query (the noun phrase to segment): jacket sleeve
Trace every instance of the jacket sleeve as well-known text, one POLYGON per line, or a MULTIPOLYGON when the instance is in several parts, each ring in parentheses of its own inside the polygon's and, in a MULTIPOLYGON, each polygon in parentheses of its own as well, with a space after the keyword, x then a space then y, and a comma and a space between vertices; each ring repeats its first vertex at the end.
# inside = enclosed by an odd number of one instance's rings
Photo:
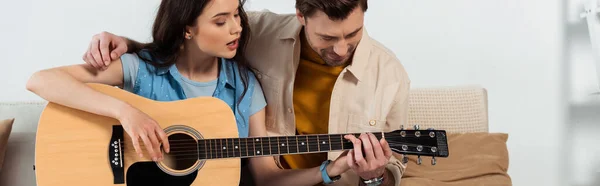
MULTIPOLYGON (((410 80, 406 80, 402 82, 396 94, 390 110, 386 118, 386 122, 389 131, 397 130, 401 128, 403 124, 405 128, 408 127, 408 112, 409 100, 410 80)), ((402 164, 401 160, 402 158, 402 154, 398 154, 394 152, 388 163, 386 167, 392 174, 395 180, 395 185, 400 185, 400 181, 403 174, 406 168, 406 165, 402 164)))

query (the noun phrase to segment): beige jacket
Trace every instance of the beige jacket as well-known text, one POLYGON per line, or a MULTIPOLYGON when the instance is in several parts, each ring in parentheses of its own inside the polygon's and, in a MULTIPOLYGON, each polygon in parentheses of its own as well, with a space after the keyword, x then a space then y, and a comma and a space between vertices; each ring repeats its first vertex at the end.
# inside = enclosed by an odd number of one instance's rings
MULTIPOLYGON (((330 105, 329 134, 357 132, 387 132, 400 129, 401 125, 408 126, 408 97, 410 81, 404 68, 392 52, 370 37, 365 30, 353 58, 353 63, 343 70, 336 81, 332 94, 330 105)), ((264 91, 268 105, 267 110, 266 123, 269 134, 274 136, 281 135, 291 136, 295 135, 295 119, 292 95, 296 71, 299 63, 300 51, 300 43, 299 34, 302 26, 294 14, 282 15, 269 12, 249 12, 249 19, 252 36, 247 48, 247 56, 264 91)), ((401 155, 395 153, 386 167, 393 173, 398 186, 405 167, 400 162, 401 155)), ((335 185, 358 185, 358 176, 352 171, 347 171, 335 185)), ((342 152, 330 152, 328 158, 334 161, 342 152)), ((276 157, 277 163, 280 158, 276 157)))

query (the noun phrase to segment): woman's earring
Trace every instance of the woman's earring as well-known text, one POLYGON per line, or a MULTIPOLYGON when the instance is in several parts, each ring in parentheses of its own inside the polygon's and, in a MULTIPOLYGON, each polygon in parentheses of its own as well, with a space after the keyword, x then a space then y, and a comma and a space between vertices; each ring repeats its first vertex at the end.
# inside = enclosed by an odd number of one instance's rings
POLYGON ((191 39, 192 37, 193 36, 189 35, 185 37, 188 39, 191 39))

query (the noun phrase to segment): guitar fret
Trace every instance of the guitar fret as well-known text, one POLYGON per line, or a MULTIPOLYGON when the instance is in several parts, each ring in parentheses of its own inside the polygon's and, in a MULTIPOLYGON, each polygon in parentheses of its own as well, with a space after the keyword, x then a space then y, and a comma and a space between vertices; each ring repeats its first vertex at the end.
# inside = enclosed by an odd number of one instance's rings
POLYGON ((317 141, 316 139, 317 147, 318 151, 322 151, 320 150, 320 146, 319 143, 320 145, 319 141, 319 137, 317 134, 317 141))
POLYGON ((211 141, 213 142, 212 146, 213 152, 214 150, 214 154, 213 158, 215 159, 219 158, 219 156, 218 151, 219 153, 218 143, 217 139, 212 139, 211 141))
POLYGON ((287 148, 287 153, 290 153, 290 149, 289 151, 290 147, 289 149, 290 144, 289 146, 289 141, 288 136, 285 136, 286 142, 287 146, 286 144, 287 148))
POLYGON ((204 147, 205 149, 206 159, 210 159, 211 158, 210 155, 209 142, 207 145, 208 140, 207 139, 203 139, 205 145, 204 147))
POLYGON ((244 157, 244 150, 248 150, 242 145, 242 141, 246 138, 239 138, 238 141, 239 153, 239 157, 244 157))
POLYGON ((266 140, 268 142, 269 150, 269 155, 272 154, 273 154, 272 151, 271 138, 267 137, 266 140))
POLYGON ((222 148, 223 146, 222 139, 218 139, 219 145, 218 143, 218 147, 217 147, 220 153, 219 158, 223 158, 224 157, 223 152, 223 148, 222 148))
POLYGON ((241 154, 239 142, 240 139, 239 138, 236 138, 232 139, 232 144, 233 148, 232 151, 234 155, 233 157, 241 157, 241 154))
POLYGON ((261 142, 260 155, 264 155, 265 153, 263 141, 260 137, 259 140, 260 144, 261 142))
POLYGON ((298 137, 297 135, 298 140, 297 141, 298 153, 308 152, 309 151, 308 147, 308 143, 307 136, 300 136, 298 137))
POLYGON ((212 142, 209 138, 208 140, 209 144, 209 148, 210 158, 211 160, 213 158, 212 149, 212 142))
POLYGON ((341 150, 343 149, 342 144, 342 135, 332 135, 334 136, 330 136, 330 150, 341 150))
POLYGON ((284 144, 284 150, 287 150, 283 153, 289 154, 287 153, 291 153, 289 151, 290 147, 289 140, 288 141, 288 136, 285 136, 283 137, 285 140, 286 141, 281 143, 284 144))
POLYGON ((219 147, 221 147, 220 143, 221 145, 221 140, 219 139, 215 139, 215 149, 217 153, 216 158, 221 158, 223 157, 221 148, 219 147))
POLYGON ((226 139, 221 140, 225 142, 224 143, 222 147, 222 149, 224 152, 224 153, 223 157, 226 158, 230 157, 229 155, 228 140, 226 139))
POLYGON ((319 151, 319 147, 318 140, 316 135, 308 135, 307 137, 306 135, 307 143, 306 141, 307 148, 307 152, 317 152, 319 151))
POLYGON ((200 141, 198 141, 198 151, 202 151, 202 153, 201 154, 205 156, 198 156, 199 159, 206 159, 206 141, 202 140, 200 141))
POLYGON ((244 141, 245 141, 246 151, 246 157, 247 157, 251 156, 249 155, 250 149, 248 147, 248 138, 245 138, 244 141))
POLYGON ((212 140, 208 139, 207 138, 208 146, 208 152, 210 156, 210 159, 213 159, 214 156, 212 150, 212 140))
POLYGON ((200 159, 206 159, 206 154, 203 149, 204 149, 203 145, 202 141, 203 142, 203 140, 201 141, 197 141, 197 145, 198 157, 200 159))
POLYGON ((281 154, 281 147, 279 145, 279 141, 280 143, 279 138, 280 137, 276 137, 277 141, 276 147, 277 145, 278 149, 278 153, 276 154, 281 154))
POLYGON ((326 135, 328 136, 329 146, 330 151, 332 149, 331 142, 331 135, 326 135))
POLYGON ((286 136, 278 136, 280 137, 276 137, 278 142, 276 145, 278 146, 279 153, 277 154, 288 154, 289 152, 289 144, 286 136))
POLYGON ((228 138, 226 142, 227 142, 227 146, 225 147, 227 147, 228 157, 236 157, 236 155, 234 151, 235 150, 234 148, 234 144, 233 139, 228 138))
POLYGON ((269 155, 271 154, 271 150, 269 142, 270 141, 268 137, 261 137, 260 139, 262 146, 261 151, 261 155, 269 155))
POLYGON ((251 146, 253 146, 252 155, 250 156, 254 156, 259 155, 255 152, 257 152, 256 149, 256 142, 254 140, 256 139, 252 138, 251 137, 251 141, 253 145, 251 146))
POLYGON ((234 139, 228 138, 227 142, 228 157, 237 157, 236 153, 235 152, 235 148, 234 139))
POLYGON ((263 155, 263 153, 261 153, 261 151, 264 152, 262 146, 262 140, 261 142, 260 138, 254 138, 256 139, 255 143, 258 142, 260 143, 260 148, 258 149, 255 148, 255 155, 258 156, 263 155))
POLYGON ((344 145, 343 140, 344 142, 343 137, 343 135, 339 135, 340 137, 341 150, 342 149, 344 149, 344 145))
POLYGON ((320 152, 329 151, 330 149, 330 144, 328 144, 329 139, 329 135, 317 135, 317 139, 320 139, 316 142, 318 143, 318 147, 320 152))
POLYGON ((211 139, 211 142, 214 142, 210 144, 212 144, 212 149, 214 152, 213 157, 214 159, 219 158, 218 153, 217 140, 215 139, 211 139))
POLYGON ((271 154, 279 154, 278 137, 269 137, 267 140, 269 141, 270 153, 271 154))
POLYGON ((299 139, 298 141, 298 136, 294 136, 296 137, 296 143, 297 151, 295 152, 300 152, 299 146, 298 143, 299 139))

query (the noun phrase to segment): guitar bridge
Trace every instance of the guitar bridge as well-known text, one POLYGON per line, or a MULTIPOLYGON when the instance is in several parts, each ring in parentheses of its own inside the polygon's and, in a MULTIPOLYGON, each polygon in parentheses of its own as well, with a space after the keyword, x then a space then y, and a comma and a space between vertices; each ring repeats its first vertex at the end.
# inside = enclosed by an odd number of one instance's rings
POLYGON ((114 125, 112 129, 112 136, 110 141, 108 151, 108 156, 114 179, 114 184, 125 184, 124 177, 123 156, 124 148, 123 137, 124 137, 123 133, 123 129, 121 125, 114 125))

